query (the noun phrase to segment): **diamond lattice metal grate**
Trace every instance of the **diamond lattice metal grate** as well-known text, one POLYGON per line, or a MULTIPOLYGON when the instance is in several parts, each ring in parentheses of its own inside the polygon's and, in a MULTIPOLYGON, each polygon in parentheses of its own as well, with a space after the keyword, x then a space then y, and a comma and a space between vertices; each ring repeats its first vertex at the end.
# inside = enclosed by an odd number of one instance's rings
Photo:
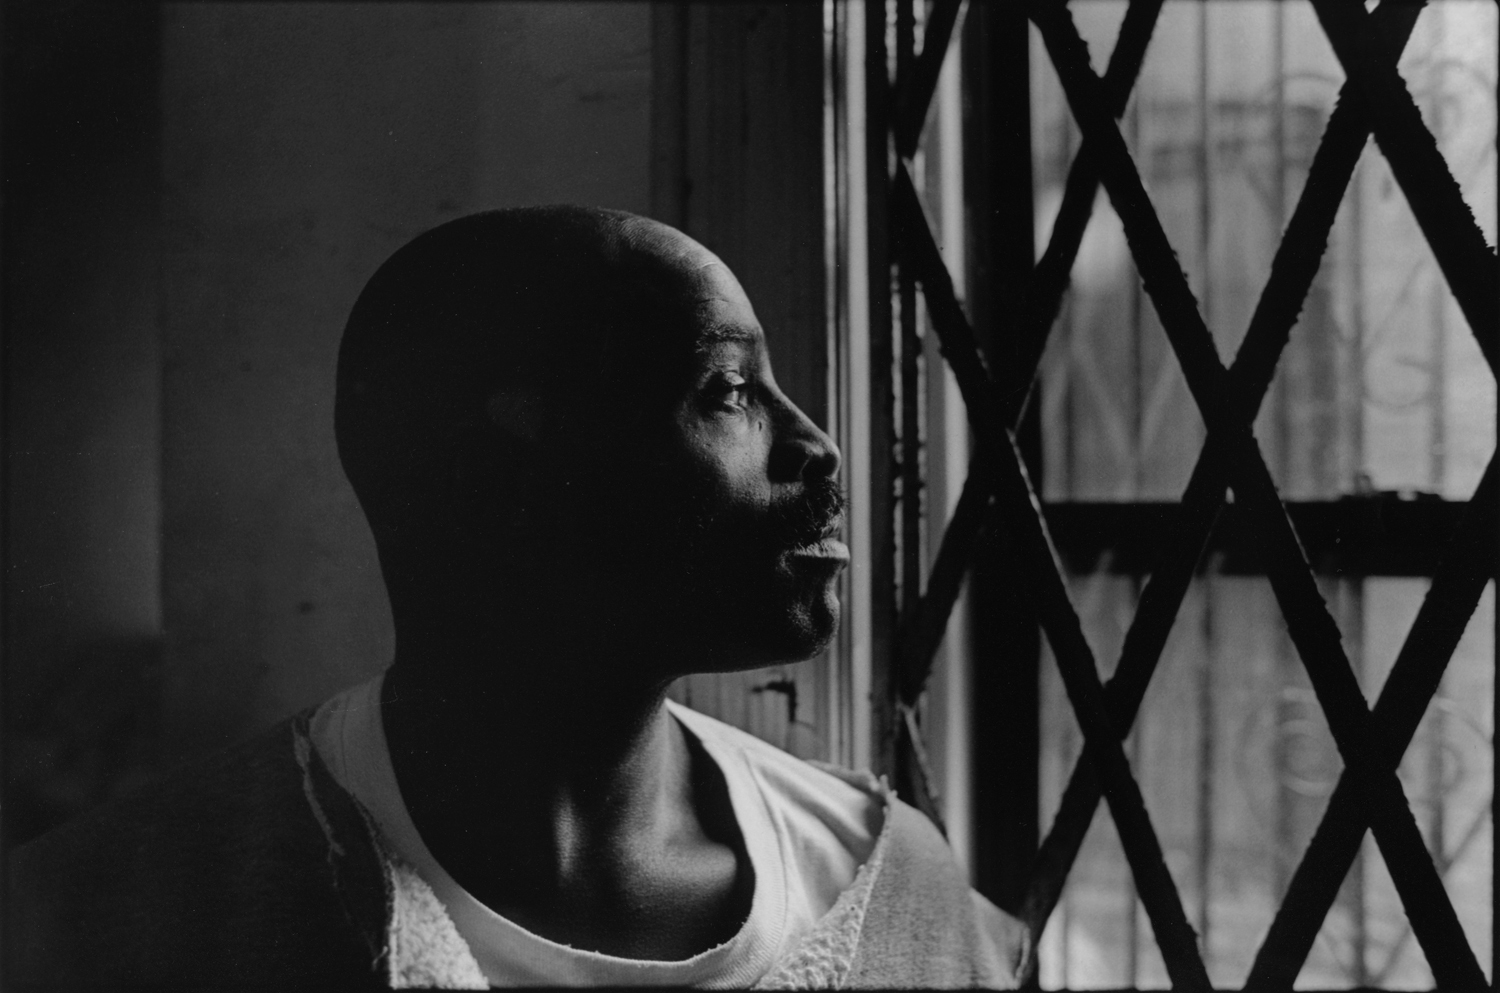
MULTIPOLYGON (((960 0, 937 0, 927 15, 924 45, 916 51, 912 0, 897 0, 897 78, 890 95, 892 163, 886 207, 903 324, 912 323, 917 286, 964 399, 979 449, 920 598, 908 583, 896 641, 893 720, 903 778, 929 812, 937 812, 925 787, 925 758, 912 715, 979 536, 987 527, 1009 526, 1026 558, 1034 609, 1051 645, 1085 742, 1051 831, 1036 854, 1022 916, 1038 935, 1052 911, 1101 797, 1107 801, 1173 985, 1206 989, 1209 977, 1122 744, 1139 709, 1202 551, 1229 490, 1256 518, 1276 599, 1344 761, 1345 770, 1252 966, 1247 987, 1291 987, 1369 827, 1384 856, 1415 932, 1439 985, 1472 988, 1487 984, 1394 774, 1487 582, 1496 574, 1497 468, 1494 454, 1440 557, 1433 581, 1373 711, 1366 702, 1251 428, 1322 259, 1340 202, 1371 134, 1390 166, 1493 373, 1500 330, 1500 269, 1395 67, 1421 5, 1387 0, 1371 13, 1357 0, 1311 0, 1347 76, 1237 355, 1225 369, 1116 124, 1144 61, 1163 0, 1131 0, 1105 75, 1097 76, 1064 0, 1025 0, 1026 14, 1039 31, 1084 139, 1069 172, 1064 199, 1018 320, 1019 368, 1006 371, 1008 382, 1032 383, 1101 184, 1122 221, 1135 263, 1208 429, 1208 437, 1180 502, 1177 523, 1142 592, 1113 678, 1103 683, 1073 606, 1014 434, 1029 391, 1002 392, 986 367, 911 180, 910 163, 958 16, 960 0)), ((871 32, 867 57, 884 65, 883 35, 871 32)), ((869 16, 884 25, 887 5, 872 2, 869 16)), ((905 478, 916 470, 911 449, 902 458, 905 478)))

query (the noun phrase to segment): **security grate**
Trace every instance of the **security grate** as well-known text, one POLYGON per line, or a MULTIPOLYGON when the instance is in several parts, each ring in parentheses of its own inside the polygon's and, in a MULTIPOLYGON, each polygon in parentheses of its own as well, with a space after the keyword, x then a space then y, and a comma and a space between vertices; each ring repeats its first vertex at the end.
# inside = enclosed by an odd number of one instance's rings
MULTIPOLYGON (((1162 0, 1131 0, 1105 75, 1097 76, 1064 0, 1025 0, 1085 141, 1072 162, 1059 215, 1015 321, 1016 368, 987 369, 912 180, 912 159, 959 11, 960 0, 937 0, 926 15, 923 45, 917 49, 913 0, 895 0, 895 83, 887 75, 886 3, 870 2, 865 38, 873 152, 871 231, 889 231, 890 260, 893 292, 901 327, 892 329, 892 298, 873 302, 872 369, 895 368, 894 330, 900 330, 901 378, 914 383, 916 288, 966 404, 978 451, 920 597, 917 582, 903 582, 892 664, 889 717, 898 782, 928 813, 937 813, 914 711, 980 534, 992 527, 1009 527, 1031 578, 1027 589, 1086 742, 1054 821, 1032 864, 1022 916, 1038 935, 1051 914, 1100 799, 1106 799, 1173 985, 1206 989, 1210 979, 1121 742, 1133 723, 1204 548, 1232 489, 1237 512, 1257 534, 1272 589, 1346 767, 1252 966, 1247 987, 1291 987, 1369 827, 1372 831, 1439 985, 1474 988, 1486 984, 1395 773, 1488 580, 1496 575, 1497 469, 1494 455, 1438 555, 1431 585, 1373 711, 1367 706, 1296 531, 1257 444, 1252 425, 1321 261, 1336 212, 1370 134, 1386 158, 1493 373, 1500 339, 1500 269, 1395 67, 1421 5, 1387 0, 1371 13, 1357 0, 1311 0, 1347 76, 1237 355, 1225 369, 1115 121, 1124 110, 1162 7, 1162 0), (997 382, 1032 384, 1101 183, 1123 224, 1131 252, 1209 433, 1139 602, 1112 679, 1101 683, 1015 436, 1030 388, 1003 390, 997 382)), ((903 389, 895 476, 907 494, 920 484, 914 389, 903 389)), ((920 523, 914 500, 902 500, 900 528, 912 537, 920 523)), ((913 578, 921 563, 907 539, 899 575, 913 578)))

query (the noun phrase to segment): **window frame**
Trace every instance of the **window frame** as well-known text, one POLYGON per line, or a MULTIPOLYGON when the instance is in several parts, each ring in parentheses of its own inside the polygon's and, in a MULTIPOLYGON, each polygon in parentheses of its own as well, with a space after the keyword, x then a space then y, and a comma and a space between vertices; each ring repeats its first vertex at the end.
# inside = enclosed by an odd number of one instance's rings
MULTIPOLYGON (((1062 559, 1084 566, 1109 548, 1150 579, 1138 614, 1153 612, 1126 686, 1101 685, 1083 636, 1055 650, 1086 737, 1095 779, 1086 812, 1060 813, 1086 824, 1106 780, 1120 832, 1174 983, 1207 986, 1207 976, 1119 742, 1132 720, 1186 587, 1206 551, 1237 570, 1268 575, 1345 758, 1345 782, 1382 795, 1364 811, 1356 799, 1332 804, 1323 829, 1359 835, 1373 822, 1439 984, 1484 981, 1403 800, 1385 784, 1427 702, 1484 585, 1495 573, 1495 457, 1470 501, 1406 500, 1386 493, 1334 501, 1282 502, 1252 446, 1254 416, 1311 276, 1279 258, 1261 302, 1271 312, 1229 371, 1206 351, 1204 327, 1146 197, 1128 202, 1139 180, 1111 118, 1119 115, 1144 56, 1161 0, 1132 0, 1105 78, 1094 77, 1062 2, 974 6, 964 37, 967 98, 980 107, 966 136, 975 152, 965 180, 971 215, 991 219, 971 234, 969 295, 959 303, 911 178, 911 158, 960 2, 940 0, 925 7, 929 43, 918 46, 913 0, 871 0, 863 5, 837 4, 862 62, 862 126, 860 163, 841 162, 862 192, 864 238, 853 244, 866 275, 868 333, 844 341, 867 350, 866 430, 844 436, 863 455, 868 487, 869 618, 865 623, 872 693, 872 758, 914 803, 936 813, 921 731, 912 717, 964 573, 985 610, 974 612, 975 708, 990 719, 975 724, 976 883, 1037 929, 1054 904, 1074 852, 1037 841, 1035 640, 1039 619, 1054 638, 1078 622, 1065 597, 1026 608, 1027 588, 1062 559), (1035 405, 1004 400, 1029 394, 1013 370, 1035 368, 1101 179, 1132 237, 1132 251, 1210 429, 1203 455, 1211 479, 1176 504, 1040 503, 1035 405), (913 430, 910 366, 919 299, 963 385, 982 450, 970 478, 978 492, 961 498, 921 590, 921 559, 911 548, 921 502, 900 499, 921 483, 921 438, 913 430), (1430 575, 1434 580, 1391 681, 1415 695, 1364 707, 1313 574, 1430 575), (1086 138, 1100 162, 1073 163, 1088 198, 1075 196, 1071 251, 1065 229, 1033 267, 1029 134, 1028 21, 1040 28, 1086 138), (1176 552, 1158 553, 1162 533, 1181 535, 1176 552), (1157 568, 1175 556, 1175 576, 1158 584, 1157 568), (985 200, 996 189, 1023 194, 985 200)), ((1401 46, 1400 10, 1312 1, 1360 105, 1322 144, 1374 141, 1387 157, 1493 370, 1496 356, 1495 258, 1454 190, 1440 189, 1448 172, 1393 65, 1401 46)), ((1324 915, 1300 870, 1251 972, 1251 985, 1290 984, 1324 915)), ((1281 246, 1314 240, 1329 195, 1300 202, 1281 246)), ((1335 210, 1348 176, 1330 198, 1335 210)))

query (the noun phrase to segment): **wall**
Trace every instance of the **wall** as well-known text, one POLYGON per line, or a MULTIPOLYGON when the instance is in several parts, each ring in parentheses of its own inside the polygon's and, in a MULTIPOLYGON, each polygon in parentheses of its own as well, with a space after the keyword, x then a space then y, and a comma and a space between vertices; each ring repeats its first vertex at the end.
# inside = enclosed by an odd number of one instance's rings
POLYGON ((4 6, 3 256, 4 494, 3 498, 5 806, 5 837, 24 836, 102 796, 147 758, 140 749, 155 715, 154 681, 160 641, 159 552, 159 369, 155 246, 157 18, 149 5, 65 5, 17 0, 4 6))
POLYGON ((242 737, 386 664, 393 648, 388 609, 368 531, 335 459, 331 407, 338 338, 357 292, 382 260, 412 236, 447 219, 488 207, 564 201, 649 210, 650 8, 632 3, 371 4, 367 5, 18 3, 5 5, 5 28, 5 839, 13 844, 208 747, 242 737))
POLYGON ((488 207, 578 201, 644 212, 648 208, 649 10, 642 4, 479 4, 263 5, 189 3, 167 6, 163 21, 163 421, 164 581, 169 739, 178 752, 237 737, 379 670, 393 653, 389 614, 369 532, 338 466, 331 417, 337 347, 344 321, 363 283, 385 257, 416 234, 443 221, 488 207))
MULTIPOLYGON (((818 420, 826 407, 821 138, 821 8, 769 4, 699 5, 627 3, 54 4, 21 0, 5 7, 6 568, 7 842, 14 843, 208 748, 242 738, 386 665, 395 646, 370 533, 338 465, 330 418, 338 340, 359 289, 387 255, 424 229, 476 210, 511 205, 572 201, 656 214, 701 238, 738 272, 765 322, 782 384, 818 420)), ((826 754, 827 670, 816 665, 793 670, 804 733, 797 735, 787 695, 755 690, 785 672, 699 679, 694 703, 806 753, 826 754)))

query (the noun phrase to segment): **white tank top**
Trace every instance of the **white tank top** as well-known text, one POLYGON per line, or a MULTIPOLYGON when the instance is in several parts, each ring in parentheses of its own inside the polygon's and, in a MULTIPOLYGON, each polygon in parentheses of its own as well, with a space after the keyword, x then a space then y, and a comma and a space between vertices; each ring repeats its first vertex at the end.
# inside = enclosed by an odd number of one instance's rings
POLYGON ((489 909, 457 884, 431 855, 406 811, 389 757, 379 706, 381 676, 329 699, 315 713, 311 729, 314 744, 333 777, 373 815, 389 847, 430 885, 490 986, 588 985, 741 988, 751 986, 794 947, 845 891, 873 849, 881 827, 883 804, 879 798, 723 723, 668 701, 669 711, 720 769, 756 877, 750 913, 738 932, 725 942, 682 961, 654 961, 622 958, 567 946, 534 934, 489 909))

